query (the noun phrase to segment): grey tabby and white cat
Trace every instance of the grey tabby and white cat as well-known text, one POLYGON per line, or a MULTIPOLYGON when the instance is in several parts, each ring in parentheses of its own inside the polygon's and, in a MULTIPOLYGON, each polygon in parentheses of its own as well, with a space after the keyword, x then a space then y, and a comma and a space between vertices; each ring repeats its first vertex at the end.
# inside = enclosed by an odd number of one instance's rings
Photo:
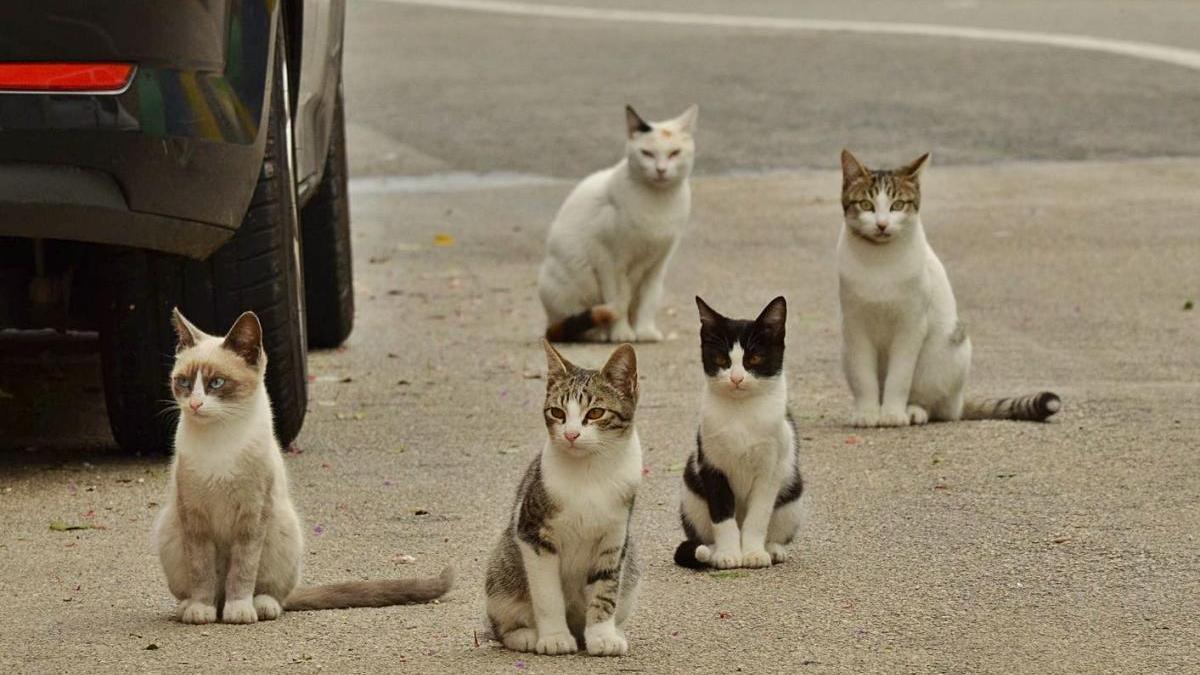
POLYGON ((800 525, 802 516, 800 498, 803 491, 795 426, 788 410, 787 380, 783 366, 785 342, 786 300, 778 296, 752 321, 725 318, 697 297, 700 320, 701 359, 706 378, 696 450, 689 458, 683 476, 684 487, 681 503, 681 520, 687 539, 677 547, 674 558, 681 567, 764 567, 787 560, 787 547, 800 525))
POLYGON ((625 108, 628 134, 624 158, 613 167, 591 174, 575 187, 563 204, 551 225, 538 281, 539 294, 549 320, 545 338, 554 341, 656 342, 663 338, 655 322, 667 266, 690 216, 691 198, 689 179, 695 155, 694 135, 699 108, 692 106, 678 117, 663 122, 647 123, 630 107, 625 108))
POLYGON ((1060 397, 1050 392, 1003 399, 965 399, 965 390, 971 359, 971 342, 957 312, 955 298, 943 265, 926 240, 920 216, 920 175, 929 158, 929 153, 896 170, 869 170, 848 151, 843 150, 841 160, 843 173, 842 202, 845 222, 836 248, 843 331, 843 367, 855 400, 850 425, 864 427, 924 424, 930 420, 986 419, 1043 420, 1061 409, 1060 397))
POLYGON ((639 575, 630 528, 633 506, 642 473, 642 454, 634 419, 638 396, 636 353, 629 344, 619 346, 599 371, 585 369, 568 362, 547 342, 543 342, 549 364, 544 412, 548 438, 543 450, 530 464, 518 488, 509 523, 491 555, 486 576, 486 613, 493 635, 509 649, 546 654, 570 653, 585 647, 590 655, 625 655, 629 648, 621 628, 633 610, 639 575))
POLYGON ((438 578, 350 582, 299 588, 304 544, 300 520, 289 496, 288 480, 279 445, 273 433, 271 408, 264 384, 266 361, 260 322, 252 312, 242 314, 223 338, 202 333, 176 309, 172 320, 179 339, 170 387, 180 412, 166 500, 155 522, 153 535, 170 591, 178 601, 178 618, 185 623, 251 623, 278 618, 284 610, 311 610, 426 602, 442 595, 452 586, 453 572, 448 566, 438 578))

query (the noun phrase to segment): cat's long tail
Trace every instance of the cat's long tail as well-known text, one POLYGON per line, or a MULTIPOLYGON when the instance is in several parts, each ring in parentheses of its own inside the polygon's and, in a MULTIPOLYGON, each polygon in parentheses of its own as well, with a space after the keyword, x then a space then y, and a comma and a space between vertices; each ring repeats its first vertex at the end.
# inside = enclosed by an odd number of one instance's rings
POLYGON ((606 305, 598 305, 550 324, 547 328, 545 334, 546 339, 551 342, 570 342, 577 341, 588 331, 594 328, 607 325, 615 319, 615 313, 606 305))
POLYGON ((711 556, 711 552, 708 546, 696 540, 685 540, 679 544, 674 554, 674 562, 679 566, 692 569, 702 569, 708 567, 708 562, 711 556))
POLYGON ((1060 397, 1052 392, 1045 391, 1035 394, 1010 398, 990 399, 967 399, 964 405, 962 419, 967 420, 1000 419, 1005 420, 1042 421, 1061 410, 1062 405, 1060 397))
POLYGON ((403 604, 426 603, 443 595, 452 587, 454 580, 454 569, 448 565, 438 577, 426 578, 346 582, 297 588, 289 595, 284 603, 284 608, 291 611, 306 610, 338 609, 354 607, 380 607, 403 604))

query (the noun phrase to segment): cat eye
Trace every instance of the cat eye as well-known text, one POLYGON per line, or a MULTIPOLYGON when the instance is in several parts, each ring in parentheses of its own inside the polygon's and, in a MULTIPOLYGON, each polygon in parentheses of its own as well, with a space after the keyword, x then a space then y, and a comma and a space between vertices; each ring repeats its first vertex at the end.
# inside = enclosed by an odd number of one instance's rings
POLYGON ((730 359, 726 356, 719 356, 714 359, 717 366, 722 368, 726 368, 730 366, 730 359))
POLYGON ((677 149, 669 153, 668 157, 671 158, 675 158, 681 154, 681 150, 677 149))
POLYGON ((225 380, 219 377, 215 377, 209 381, 209 388, 213 390, 220 389, 225 384, 225 380))
POLYGON ((756 366, 762 363, 763 359, 764 358, 760 355, 755 354, 747 356, 744 360, 745 365, 750 366, 756 366))
POLYGON ((862 211, 875 211, 875 206, 873 202, 866 200, 862 200, 857 203, 857 208, 862 211))
POLYGON ((604 416, 606 411, 601 408, 592 408, 587 412, 586 417, 587 420, 597 420, 604 416))
POLYGON ((551 417, 560 421, 565 421, 565 411, 560 408, 556 407, 552 407, 547 409, 547 411, 551 417))
POLYGON ((191 389, 191 381, 187 377, 183 376, 178 376, 175 380, 176 385, 184 389, 191 389))
POLYGON ((654 158, 655 156, 653 152, 646 150, 641 150, 641 154, 646 157, 649 158, 654 158))
POLYGON ((891 208, 892 211, 901 211, 906 209, 911 202, 905 201, 897 201, 892 203, 891 208))

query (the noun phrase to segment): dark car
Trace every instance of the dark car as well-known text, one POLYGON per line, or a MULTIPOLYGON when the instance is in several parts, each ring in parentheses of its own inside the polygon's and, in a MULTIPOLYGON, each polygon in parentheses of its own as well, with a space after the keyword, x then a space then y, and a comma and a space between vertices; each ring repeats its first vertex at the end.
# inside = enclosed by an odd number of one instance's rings
POLYGON ((169 315, 176 305, 203 330, 220 335, 243 310, 255 310, 263 323, 268 360, 267 379, 279 440, 286 445, 299 433, 306 410, 306 349, 337 346, 350 334, 353 317, 346 164, 341 81, 344 0, 18 0, 6 3, 0 31, 0 328, 99 331, 107 410, 114 435, 121 447, 138 452, 164 452, 170 449, 173 420, 164 413, 175 342, 169 315))

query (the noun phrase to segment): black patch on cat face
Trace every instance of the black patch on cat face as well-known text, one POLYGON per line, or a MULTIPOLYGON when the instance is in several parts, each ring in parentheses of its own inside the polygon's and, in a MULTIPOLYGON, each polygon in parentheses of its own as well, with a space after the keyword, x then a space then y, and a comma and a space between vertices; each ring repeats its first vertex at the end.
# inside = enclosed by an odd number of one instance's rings
POLYGON ((757 378, 770 378, 778 375, 782 369, 785 343, 786 301, 782 296, 773 299, 757 318, 753 321, 730 319, 716 312, 697 296, 696 298, 701 322, 700 336, 702 364, 706 375, 714 378, 719 371, 730 367, 729 359, 732 348, 740 344, 743 350, 743 367, 757 378), (753 363, 756 356, 758 361, 753 363))

